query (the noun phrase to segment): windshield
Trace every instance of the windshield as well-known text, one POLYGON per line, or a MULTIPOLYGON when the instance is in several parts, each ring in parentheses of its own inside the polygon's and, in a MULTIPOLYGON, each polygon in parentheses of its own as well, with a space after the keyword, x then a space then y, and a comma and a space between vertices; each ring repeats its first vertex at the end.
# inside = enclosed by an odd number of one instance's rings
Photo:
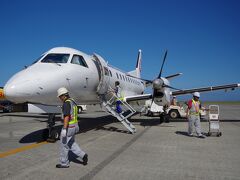
POLYGON ((69 58, 70 54, 49 54, 40 62, 49 63, 67 63, 67 62, 69 58))

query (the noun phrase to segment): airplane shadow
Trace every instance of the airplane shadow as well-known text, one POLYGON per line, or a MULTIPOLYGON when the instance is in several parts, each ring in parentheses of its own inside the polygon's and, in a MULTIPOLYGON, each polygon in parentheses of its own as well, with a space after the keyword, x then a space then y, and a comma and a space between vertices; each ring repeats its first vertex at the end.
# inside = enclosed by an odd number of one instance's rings
POLYGON ((16 117, 22 117, 37 118, 48 118, 48 115, 46 114, 36 114, 38 115, 32 114, 25 114, 27 113, 23 114, 12 114, 6 113, 8 114, 4 114, 3 116, 16 117))
MULTIPOLYGON (((107 125, 117 122, 119 122, 116 118, 110 115, 104 115, 106 116, 96 117, 92 117, 88 118, 84 117, 79 119, 79 133, 83 133, 87 132, 91 130, 97 130, 95 131, 101 130, 113 132, 130 134, 130 132, 126 130, 123 126, 119 130, 118 128, 113 126, 107 127, 104 126, 107 125)), ((45 141, 46 137, 44 137, 44 134, 46 134, 47 129, 45 128, 30 133, 26 135, 19 140, 19 143, 29 143, 40 142, 45 141)), ((135 119, 131 119, 130 122, 134 123, 139 123, 140 126, 145 126, 143 127, 150 126, 158 126, 162 124, 164 122, 161 122, 159 117, 155 117, 157 118, 149 118, 141 119, 139 118, 135 119)), ((39 115, 41 116, 31 116, 29 117, 34 117, 36 121, 45 122, 47 121, 48 116, 44 115, 39 115), (37 118, 41 118, 45 117, 47 119, 45 120, 41 120, 37 118)), ((186 119, 170 119, 170 125, 171 123, 172 122, 184 122, 188 123, 186 119)), ((225 119, 227 120, 219 120, 222 122, 240 122, 240 120, 229 120, 225 119)), ((55 126, 56 130, 60 133, 62 126, 63 125, 59 125, 55 126)), ((187 135, 187 133, 185 132, 177 131, 176 134, 181 135, 187 135)), ((56 121, 60 121, 60 117, 57 117, 56 121)), ((206 121, 208 120, 202 120, 202 122, 206 121)), ((20 115, 15 115, 18 116, 20 115)), ((169 123, 164 123, 167 124, 169 123)))
MULTIPOLYGON (((118 129, 104 128, 105 125, 110 124, 117 121, 115 118, 110 115, 108 115, 106 116, 90 118, 79 119, 79 132, 78 134, 87 132, 88 131, 95 129, 96 130, 103 130, 114 131, 124 133, 125 132, 118 129)), ((32 132, 31 133, 26 135, 19 140, 19 143, 38 143, 46 140, 46 137, 44 137, 46 133, 47 130, 49 129, 46 128, 42 129, 32 132)), ((56 125, 58 126, 54 126, 54 127, 60 135, 62 125, 56 125)), ((126 134, 128 131, 125 131, 126 134)))

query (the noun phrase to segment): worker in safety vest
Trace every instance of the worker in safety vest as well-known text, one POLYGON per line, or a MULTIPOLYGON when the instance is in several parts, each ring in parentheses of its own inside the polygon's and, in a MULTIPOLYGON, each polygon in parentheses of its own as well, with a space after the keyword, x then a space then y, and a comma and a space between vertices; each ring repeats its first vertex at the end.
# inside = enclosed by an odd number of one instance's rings
POLYGON ((79 130, 78 121, 77 119, 78 115, 78 111, 77 106, 73 99, 71 98, 70 98, 68 90, 64 87, 60 87, 57 92, 60 99, 63 103, 62 109, 63 117, 63 127, 61 131, 60 140, 60 164, 56 164, 56 168, 67 168, 69 167, 69 163, 68 154, 70 149, 76 156, 81 158, 83 165, 86 165, 88 161, 88 156, 79 146, 75 141, 75 135, 79 130))
POLYGON ((193 97, 192 99, 188 101, 187 115, 188 119, 188 132, 189 136, 193 136, 193 125, 195 126, 196 132, 198 137, 201 138, 205 138, 205 136, 203 136, 201 132, 200 115, 201 104, 199 100, 200 96, 200 94, 199 92, 195 92, 193 93, 193 97))
POLYGON ((120 86, 120 82, 118 81, 116 81, 115 84, 115 95, 117 96, 116 105, 116 112, 118 113, 122 113, 121 102, 123 100, 122 91, 120 86))

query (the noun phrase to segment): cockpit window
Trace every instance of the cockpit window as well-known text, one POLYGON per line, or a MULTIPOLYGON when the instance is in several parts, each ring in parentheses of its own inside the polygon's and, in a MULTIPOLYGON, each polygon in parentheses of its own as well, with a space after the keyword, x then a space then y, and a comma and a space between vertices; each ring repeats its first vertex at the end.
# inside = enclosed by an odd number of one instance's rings
POLYGON ((67 63, 67 62, 69 58, 70 54, 56 54, 50 53, 52 54, 49 54, 46 56, 44 58, 41 62, 48 63, 67 63))
POLYGON ((80 65, 86 67, 88 67, 83 57, 78 55, 74 55, 71 61, 72 64, 75 64, 80 65))

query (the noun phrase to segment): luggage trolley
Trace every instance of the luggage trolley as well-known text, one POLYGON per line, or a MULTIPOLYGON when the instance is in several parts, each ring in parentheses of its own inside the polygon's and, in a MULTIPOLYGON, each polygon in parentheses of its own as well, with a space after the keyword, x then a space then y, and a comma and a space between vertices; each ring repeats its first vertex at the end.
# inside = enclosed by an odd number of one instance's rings
POLYGON ((209 114, 208 118, 209 122, 209 129, 208 136, 210 136, 214 133, 217 133, 215 134, 219 137, 223 134, 220 132, 220 128, 219 113, 219 106, 217 105, 210 105, 209 108, 209 114))

